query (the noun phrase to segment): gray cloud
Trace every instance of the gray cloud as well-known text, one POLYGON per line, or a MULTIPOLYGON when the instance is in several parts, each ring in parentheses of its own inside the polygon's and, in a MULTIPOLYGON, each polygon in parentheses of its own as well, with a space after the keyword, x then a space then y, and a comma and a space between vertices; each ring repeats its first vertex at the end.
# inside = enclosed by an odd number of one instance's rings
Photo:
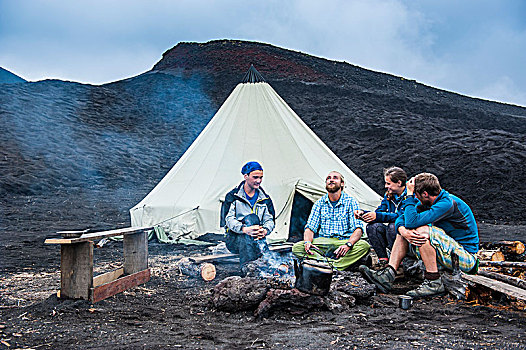
POLYGON ((311 0, 250 2, 233 0, 215 1, 170 1, 166 0, 140 1, 73 1, 20 2, 0 0, 0 65, 29 80, 52 78, 94 83, 102 83, 129 77, 148 70, 160 59, 163 52, 181 41, 205 41, 222 38, 254 40, 269 43, 331 59, 342 60, 370 69, 387 72, 422 82, 426 84, 472 96, 526 105, 526 73, 522 67, 526 59, 526 8, 522 1, 458 1, 336 0, 323 2, 311 0))

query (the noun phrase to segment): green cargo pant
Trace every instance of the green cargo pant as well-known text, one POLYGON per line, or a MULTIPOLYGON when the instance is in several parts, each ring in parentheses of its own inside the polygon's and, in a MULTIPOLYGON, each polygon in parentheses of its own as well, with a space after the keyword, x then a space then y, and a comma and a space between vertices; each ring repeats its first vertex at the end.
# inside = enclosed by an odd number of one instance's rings
MULTIPOLYGON (((361 239, 356 242, 351 250, 344 256, 338 259, 327 258, 328 261, 332 263, 335 268, 339 270, 344 270, 356 262, 368 253, 370 249, 369 243, 361 239)), ((320 249, 324 255, 328 251, 332 251, 347 242, 347 239, 340 240, 337 238, 318 237, 313 240, 313 244, 320 249)), ((304 241, 299 241, 292 248, 292 252, 299 258, 306 258, 323 261, 327 260, 323 256, 311 249, 314 254, 306 254, 304 247, 304 241)))

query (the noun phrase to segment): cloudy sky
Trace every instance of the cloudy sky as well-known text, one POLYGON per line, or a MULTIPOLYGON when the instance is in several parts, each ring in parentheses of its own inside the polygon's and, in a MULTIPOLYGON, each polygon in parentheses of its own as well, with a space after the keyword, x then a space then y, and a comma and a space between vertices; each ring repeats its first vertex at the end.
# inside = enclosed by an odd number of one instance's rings
POLYGON ((163 52, 182 41, 204 42, 214 39, 238 39, 259 41, 335 60, 341 60, 367 68, 409 78, 436 87, 472 96, 526 106, 526 1, 490 0, 290 0, 249 1, 245 0, 173 0, 93 0, 89 1, 77 0, 0 0, 0 66, 32 81, 50 78, 100 84, 136 75, 148 70, 160 59, 163 52))

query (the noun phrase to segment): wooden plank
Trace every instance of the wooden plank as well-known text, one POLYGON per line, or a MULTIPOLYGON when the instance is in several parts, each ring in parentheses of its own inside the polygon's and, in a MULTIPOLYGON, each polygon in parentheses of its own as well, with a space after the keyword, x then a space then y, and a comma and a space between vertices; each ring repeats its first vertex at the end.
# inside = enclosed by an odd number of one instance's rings
POLYGON ((481 270, 479 270, 478 274, 482 276, 495 279, 515 286, 526 290, 526 280, 519 278, 491 271, 481 270))
POLYGON ((526 262, 521 262, 501 261, 480 261, 479 267, 487 267, 489 266, 494 267, 502 267, 519 268, 526 269, 526 262))
MULTIPOLYGON (((193 262, 199 263, 211 261, 217 261, 239 257, 239 254, 229 253, 225 253, 223 254, 207 255, 203 256, 189 257, 193 262)), ((282 252, 291 251, 293 243, 283 243, 285 244, 273 245, 269 246, 269 250, 275 252, 282 252)))
POLYGON ((145 231, 141 231, 135 234, 124 236, 123 241, 124 268, 124 272, 126 275, 130 275, 148 268, 148 237, 145 231))
POLYGON ((240 254, 226 253, 224 254, 209 255, 203 256, 189 257, 189 259, 196 263, 199 263, 211 261, 216 261, 229 258, 238 257, 239 255, 240 254))
POLYGON ((462 278, 468 281, 482 285, 496 291, 503 293, 507 295, 526 302, 526 291, 520 288, 493 279, 478 275, 468 275, 463 273, 462 278))
POLYGON ((150 278, 150 268, 131 275, 124 276, 116 280, 90 289, 90 301, 94 303, 100 301, 124 291, 131 288, 147 282, 150 278))
POLYGON ((91 241, 107 237, 111 237, 123 235, 128 235, 138 233, 144 231, 150 230, 154 227, 127 227, 129 228, 124 228, 106 231, 96 232, 84 234, 77 238, 50 238, 45 240, 44 244, 71 244, 83 242, 87 241, 91 241))
POLYGON ((287 252, 292 251, 293 242, 287 242, 282 244, 276 245, 270 245, 269 248, 270 251, 279 252, 287 252))
POLYGON ((124 268, 119 268, 119 269, 102 274, 94 277, 93 280, 93 287, 95 287, 108 283, 117 279, 123 275, 124 273, 124 268))
POLYGON ((93 242, 83 242, 78 244, 66 245, 61 245, 61 298, 83 299, 87 300, 89 296, 89 291, 93 284, 93 242))

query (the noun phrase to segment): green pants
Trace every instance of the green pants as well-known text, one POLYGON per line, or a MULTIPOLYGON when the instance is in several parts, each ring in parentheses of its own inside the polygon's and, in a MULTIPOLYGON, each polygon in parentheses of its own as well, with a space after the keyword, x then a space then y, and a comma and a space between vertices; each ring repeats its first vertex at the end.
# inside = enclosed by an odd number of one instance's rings
MULTIPOLYGON (((356 262, 368 253, 370 249, 369 243, 361 239, 356 242, 351 250, 344 256, 337 259, 327 258, 327 260, 331 262, 336 269, 340 270, 344 270, 356 262)), ((313 240, 313 244, 319 248, 324 254, 328 251, 336 249, 340 246, 345 244, 348 241, 345 239, 341 240, 334 238, 318 237, 313 240)), ((307 258, 316 260, 325 261, 326 258, 311 249, 312 254, 306 254, 304 247, 304 241, 299 241, 292 248, 292 252, 299 258, 307 258)))

